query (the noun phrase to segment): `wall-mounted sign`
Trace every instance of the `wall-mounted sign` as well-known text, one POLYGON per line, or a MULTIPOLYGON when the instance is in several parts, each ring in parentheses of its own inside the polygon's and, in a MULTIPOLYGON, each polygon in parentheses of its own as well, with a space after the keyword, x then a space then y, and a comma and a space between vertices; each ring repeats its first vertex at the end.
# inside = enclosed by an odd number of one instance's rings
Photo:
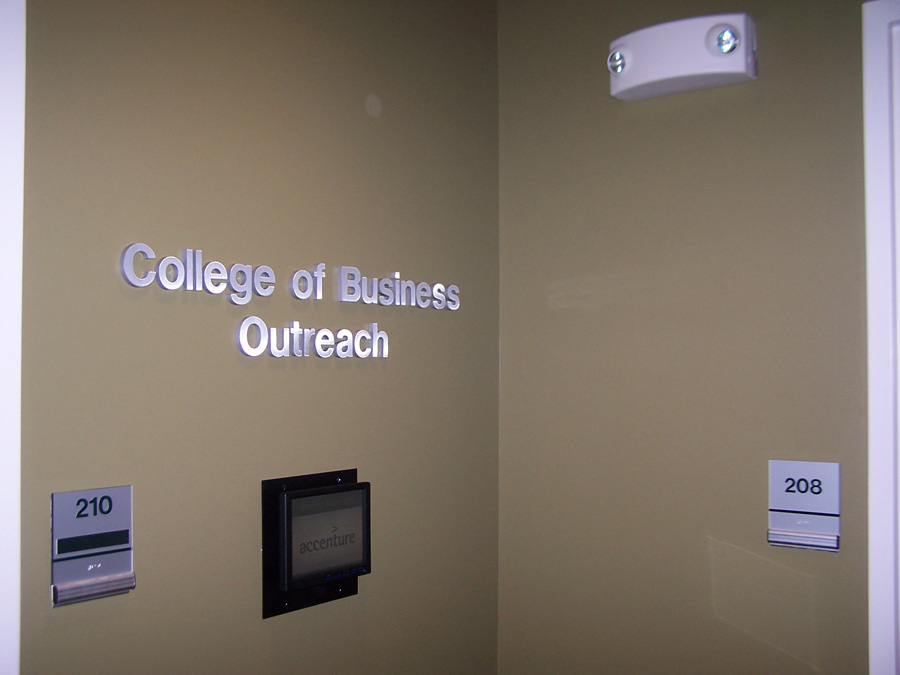
POLYGON ((262 603, 264 619, 358 594, 358 578, 371 572, 371 542, 370 483, 357 481, 357 469, 352 469, 265 480, 261 483, 262 535, 262 603))
MULTIPOLYGON (((168 255, 158 260, 155 251, 145 243, 135 243, 124 249, 120 269, 125 280, 136 289, 156 285, 166 291, 204 292, 214 295, 227 293, 228 301, 240 306, 248 304, 254 296, 265 297, 272 295, 277 286, 276 272, 269 266, 238 263, 226 265, 216 260, 205 262, 202 249, 186 249, 178 255, 168 255)), ((237 327, 237 346, 244 355, 255 357, 267 353, 275 357, 293 357, 388 358, 390 336, 375 323, 369 323, 359 330, 304 327, 298 320, 270 327, 260 316, 248 316, 237 327)), ((369 277, 353 266, 334 267, 336 297, 338 301, 372 305, 455 311, 460 307, 460 290, 457 285, 402 279, 399 272, 392 272, 384 277, 369 277)), ((326 265, 318 262, 312 269, 299 269, 292 272, 286 289, 295 300, 322 300, 326 265)))
POLYGON ((51 498, 52 516, 52 598, 54 607, 128 592, 135 587, 132 553, 132 486, 119 486, 109 488, 53 493, 51 498))
POLYGON ((772 545, 835 551, 839 549, 840 531, 840 464, 825 462, 769 460, 769 517, 768 540, 772 545))

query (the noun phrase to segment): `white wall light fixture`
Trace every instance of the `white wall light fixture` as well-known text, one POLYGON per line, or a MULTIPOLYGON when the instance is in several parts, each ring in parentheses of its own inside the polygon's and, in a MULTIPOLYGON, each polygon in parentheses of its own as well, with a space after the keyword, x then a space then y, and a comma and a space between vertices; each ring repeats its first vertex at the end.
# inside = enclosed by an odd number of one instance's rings
POLYGON ((611 42, 607 65, 610 72, 610 94, 619 100, 629 101, 723 85, 757 80, 756 50, 757 46, 756 24, 748 14, 723 14, 685 19, 652 26, 630 33, 611 42))

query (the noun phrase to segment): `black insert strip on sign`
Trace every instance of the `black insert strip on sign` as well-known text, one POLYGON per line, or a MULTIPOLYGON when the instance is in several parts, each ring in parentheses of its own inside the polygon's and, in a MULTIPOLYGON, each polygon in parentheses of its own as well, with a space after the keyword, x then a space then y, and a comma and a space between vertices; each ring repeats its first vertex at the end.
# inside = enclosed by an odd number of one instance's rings
POLYGON ((120 530, 93 534, 62 538, 57 540, 57 554, 59 555, 89 550, 114 546, 129 545, 129 529, 120 530))
POLYGON ((795 510, 775 509, 769 509, 770 512, 785 513, 804 515, 819 516, 834 517, 839 518, 841 514, 836 514, 820 512, 800 511, 795 510))

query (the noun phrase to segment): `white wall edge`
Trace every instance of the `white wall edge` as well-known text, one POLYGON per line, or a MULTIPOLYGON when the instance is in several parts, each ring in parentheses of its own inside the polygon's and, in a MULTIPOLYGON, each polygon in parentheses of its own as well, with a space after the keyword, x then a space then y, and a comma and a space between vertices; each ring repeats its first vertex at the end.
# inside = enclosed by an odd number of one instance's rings
POLYGON ((866 213, 868 325, 868 402, 869 622, 869 672, 877 675, 898 673, 898 519, 897 412, 898 396, 897 369, 897 257, 894 215, 895 181, 891 149, 896 141, 892 124, 891 71, 891 25, 900 21, 900 0, 876 0, 863 5, 863 45, 866 213))
POLYGON ((4 0, 0 5, 0 130, 0 269, 4 270, 5 300, 7 307, 0 337, 0 511, 5 515, 0 520, 0 557, 3 561, 3 589, 0 595, 0 673, 18 673, 20 666, 21 500, 21 356, 24 159, 25 94, 25 0, 4 0))
POLYGON ((0 130, 0 269, 4 270, 5 300, 7 307, 0 337, 0 511, 5 515, 0 520, 0 557, 3 561, 3 585, 0 594, 0 673, 18 673, 20 666, 21 500, 21 362, 24 159, 25 92, 25 0, 4 0, 0 5, 0 130))

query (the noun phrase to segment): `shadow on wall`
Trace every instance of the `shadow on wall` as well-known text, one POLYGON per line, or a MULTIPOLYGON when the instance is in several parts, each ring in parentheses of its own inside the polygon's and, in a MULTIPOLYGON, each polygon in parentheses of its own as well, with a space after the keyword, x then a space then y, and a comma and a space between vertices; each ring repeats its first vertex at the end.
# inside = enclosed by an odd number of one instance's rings
POLYGON ((713 613, 716 618, 784 652, 820 673, 819 655, 816 639, 816 576, 801 573, 732 544, 708 537, 711 567, 713 613))

